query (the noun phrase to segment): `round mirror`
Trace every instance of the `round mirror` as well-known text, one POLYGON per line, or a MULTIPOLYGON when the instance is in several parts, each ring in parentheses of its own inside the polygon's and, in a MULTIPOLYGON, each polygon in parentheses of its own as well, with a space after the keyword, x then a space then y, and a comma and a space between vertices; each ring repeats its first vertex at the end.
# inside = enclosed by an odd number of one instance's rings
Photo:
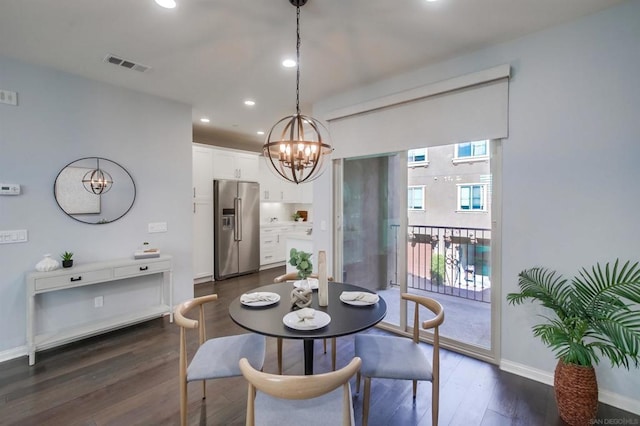
POLYGON ((136 194, 135 184, 130 174, 119 164, 101 157, 88 157, 71 162, 60 171, 54 183, 54 195, 58 205, 70 217, 81 222, 92 224, 103 224, 112 222, 124 216, 132 208, 136 194))

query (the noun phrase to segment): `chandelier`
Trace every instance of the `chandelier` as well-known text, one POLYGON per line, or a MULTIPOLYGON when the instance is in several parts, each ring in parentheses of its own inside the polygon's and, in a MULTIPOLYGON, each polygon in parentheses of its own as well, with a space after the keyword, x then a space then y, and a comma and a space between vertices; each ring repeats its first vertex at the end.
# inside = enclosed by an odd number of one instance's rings
POLYGON ((99 162, 99 158, 96 158, 97 165, 95 169, 91 170, 84 175, 82 181, 84 188, 89 192, 98 195, 108 192, 111 187, 113 183, 112 177, 105 171, 100 168, 99 162))
POLYGON ((271 169, 278 176, 288 181, 298 184, 312 181, 321 175, 324 170, 324 166, 333 150, 329 142, 328 130, 321 122, 312 117, 301 114, 299 105, 300 73, 300 7, 306 4, 308 0, 289 0, 292 5, 296 7, 296 24, 297 28, 296 59, 297 72, 296 77, 296 113, 281 119, 273 126, 267 135, 263 148, 263 153, 271 169))

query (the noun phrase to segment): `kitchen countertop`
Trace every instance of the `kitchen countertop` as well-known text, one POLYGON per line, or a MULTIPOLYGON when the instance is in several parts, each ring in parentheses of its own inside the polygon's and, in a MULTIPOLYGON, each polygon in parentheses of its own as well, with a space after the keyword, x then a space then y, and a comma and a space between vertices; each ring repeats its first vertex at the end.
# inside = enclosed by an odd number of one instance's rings
POLYGON ((263 222, 259 225, 262 227, 268 227, 289 226, 295 225, 298 226, 313 226, 313 222, 307 221, 307 222, 285 221, 275 221, 273 222, 263 222))

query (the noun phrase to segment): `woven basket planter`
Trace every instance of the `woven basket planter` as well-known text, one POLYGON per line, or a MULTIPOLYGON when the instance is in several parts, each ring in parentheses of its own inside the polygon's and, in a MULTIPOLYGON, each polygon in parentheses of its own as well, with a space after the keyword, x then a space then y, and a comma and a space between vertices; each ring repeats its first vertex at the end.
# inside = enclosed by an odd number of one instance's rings
POLYGON ((554 381, 555 396, 560 416, 564 421, 573 426, 592 425, 597 413, 598 403, 598 387, 594 368, 590 366, 588 367, 571 364, 566 364, 559 360, 555 370, 554 381))

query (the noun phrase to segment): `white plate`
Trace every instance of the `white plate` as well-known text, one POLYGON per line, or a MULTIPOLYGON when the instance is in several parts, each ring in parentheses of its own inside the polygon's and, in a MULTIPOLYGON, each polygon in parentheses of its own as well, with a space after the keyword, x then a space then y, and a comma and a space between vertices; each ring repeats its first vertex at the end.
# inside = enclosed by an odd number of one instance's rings
MULTIPOLYGON (((308 281, 310 285, 309 286, 310 289, 313 290, 317 290, 318 288, 318 280, 316 279, 309 279, 308 281)), ((302 286, 302 280, 296 280, 298 281, 294 281, 294 287, 299 288, 302 286)))
POLYGON ((314 316, 314 325, 307 325, 301 322, 296 312, 291 312, 287 314, 283 317, 283 323, 288 327, 298 330, 313 330, 318 329, 324 327, 330 323, 331 317, 325 312, 316 310, 314 316))
POLYGON ((345 300, 342 295, 339 296, 340 300, 344 303, 355 306, 367 306, 376 304, 378 301, 373 302, 369 302, 360 300, 345 300))
POLYGON ((264 300, 252 302, 246 302, 242 301, 242 295, 241 298, 241 303, 246 306, 266 306, 274 304, 279 302, 280 298, 280 295, 276 293, 266 292, 259 292, 259 293, 271 296, 274 296, 273 300, 264 300))

